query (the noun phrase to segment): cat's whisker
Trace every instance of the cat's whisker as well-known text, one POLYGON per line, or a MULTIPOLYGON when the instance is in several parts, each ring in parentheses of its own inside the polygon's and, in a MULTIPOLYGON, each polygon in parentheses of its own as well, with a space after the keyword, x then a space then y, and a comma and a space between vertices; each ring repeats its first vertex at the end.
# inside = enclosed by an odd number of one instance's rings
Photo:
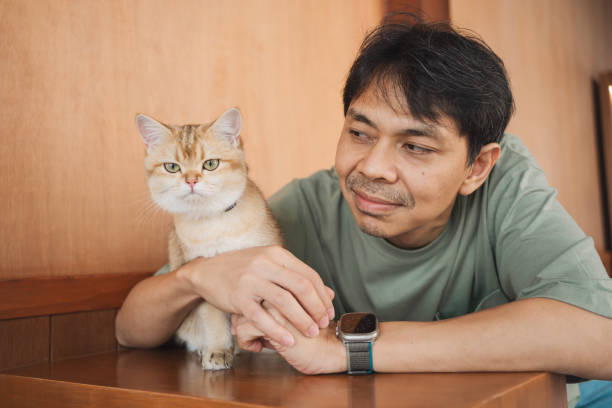
POLYGON ((141 210, 140 214, 145 215, 155 213, 155 212, 157 208, 156 204, 154 202, 150 202, 145 205, 145 206, 141 208, 141 210))
POLYGON ((153 222, 158 220, 164 213, 163 209, 159 207, 159 205, 149 198, 148 200, 140 210, 138 214, 135 219, 136 225, 141 226, 148 222, 153 222))
POLYGON ((139 210, 141 206, 150 204, 152 202, 151 195, 149 191, 143 191, 126 198, 127 198, 123 203, 123 205, 131 210, 135 207, 139 210))
POLYGON ((136 197, 127 202, 127 205, 134 206, 141 206, 145 205, 147 206, 153 203, 154 205, 154 203, 149 193, 148 195, 144 195, 141 197, 136 197))
POLYGON ((142 208, 142 210, 141 214, 145 215, 154 215, 162 212, 162 209, 153 201, 149 202, 146 206, 142 208))

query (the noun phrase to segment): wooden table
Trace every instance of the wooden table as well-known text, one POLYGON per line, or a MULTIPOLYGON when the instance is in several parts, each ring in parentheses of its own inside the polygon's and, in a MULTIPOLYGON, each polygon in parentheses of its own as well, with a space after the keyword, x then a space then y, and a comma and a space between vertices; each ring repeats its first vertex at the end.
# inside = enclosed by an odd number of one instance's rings
POLYGON ((102 408, 157 407, 368 407, 566 407, 565 377, 546 373, 381 374, 366 376, 330 375, 316 376, 304 376, 292 369, 275 353, 240 353, 232 370, 204 372, 195 356, 174 348, 162 348, 154 350, 130 350, 31 366, 0 372, 0 407, 98 407, 102 408))

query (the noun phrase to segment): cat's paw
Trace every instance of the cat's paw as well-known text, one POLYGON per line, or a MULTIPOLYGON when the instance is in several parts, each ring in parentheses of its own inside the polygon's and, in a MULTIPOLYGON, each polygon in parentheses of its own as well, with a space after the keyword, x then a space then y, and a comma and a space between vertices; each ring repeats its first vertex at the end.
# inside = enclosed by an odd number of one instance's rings
POLYGON ((201 363, 204 370, 218 370, 231 368, 233 363, 234 356, 234 352, 230 349, 231 350, 212 350, 201 354, 202 359, 201 363))

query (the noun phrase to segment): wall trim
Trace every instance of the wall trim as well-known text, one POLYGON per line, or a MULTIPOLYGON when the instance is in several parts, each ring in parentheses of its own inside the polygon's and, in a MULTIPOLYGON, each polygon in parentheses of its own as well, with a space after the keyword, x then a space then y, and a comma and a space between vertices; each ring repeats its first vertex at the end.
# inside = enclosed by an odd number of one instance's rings
POLYGON ((53 314, 77 312, 118 308, 134 285, 146 277, 151 276, 154 272, 140 272, 136 273, 83 275, 50 277, 36 277, 20 279, 0 280, 0 319, 7 319, 40 316, 53 314))

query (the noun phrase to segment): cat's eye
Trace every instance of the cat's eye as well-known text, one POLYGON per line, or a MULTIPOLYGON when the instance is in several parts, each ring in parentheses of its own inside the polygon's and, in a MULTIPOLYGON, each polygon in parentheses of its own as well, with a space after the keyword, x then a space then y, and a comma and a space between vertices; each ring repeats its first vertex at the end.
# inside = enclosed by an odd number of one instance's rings
POLYGON ((177 163, 167 162, 168 163, 164 163, 163 165, 166 171, 167 171, 170 173, 175 173, 179 171, 180 171, 180 167, 177 163))
POLYGON ((212 171, 216 169, 218 167, 219 163, 219 159, 209 159, 204 162, 203 167, 205 170, 212 171))

